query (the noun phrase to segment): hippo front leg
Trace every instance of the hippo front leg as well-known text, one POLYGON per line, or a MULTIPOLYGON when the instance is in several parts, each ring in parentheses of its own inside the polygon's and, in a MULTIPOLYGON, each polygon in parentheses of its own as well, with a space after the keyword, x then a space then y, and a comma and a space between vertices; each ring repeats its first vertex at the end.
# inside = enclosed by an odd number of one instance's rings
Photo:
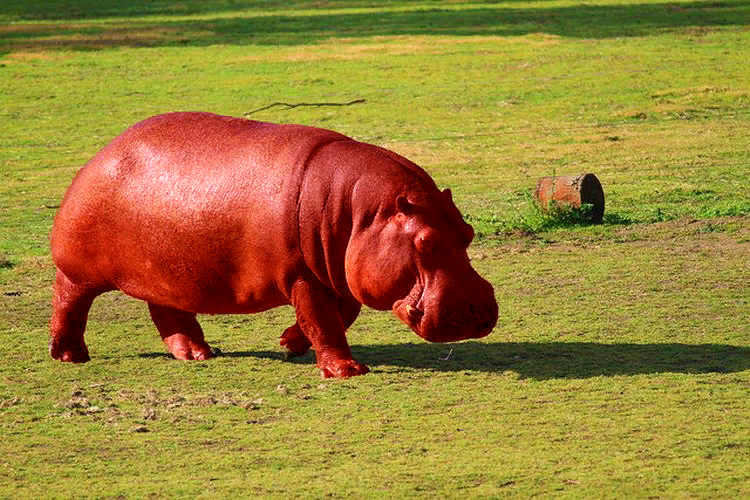
MULTIPOLYGON (((284 331, 280 338, 280 345, 286 348, 286 357, 288 359, 305 355, 312 346, 310 341, 300 328, 299 323, 295 323, 284 331)), ((357 302, 344 300, 340 298, 337 304, 343 324, 344 330, 348 329, 356 319, 361 309, 361 305, 357 302)))
POLYGON ((316 362, 323 378, 344 378, 369 373, 367 365, 356 362, 353 358, 345 334, 347 328, 353 321, 359 311, 359 305, 355 306, 337 299, 322 285, 314 281, 298 280, 292 288, 292 303, 296 311, 297 324, 316 352, 316 362))

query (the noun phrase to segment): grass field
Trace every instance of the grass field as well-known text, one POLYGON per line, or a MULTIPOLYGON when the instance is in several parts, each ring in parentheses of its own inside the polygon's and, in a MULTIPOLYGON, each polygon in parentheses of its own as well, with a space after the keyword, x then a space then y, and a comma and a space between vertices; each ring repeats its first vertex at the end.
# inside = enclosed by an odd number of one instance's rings
POLYGON ((363 1, 81 0, 6 0, 0 4, 0 446, 0 498, 286 497, 419 498, 750 498, 750 204, 750 5, 745 1, 568 0, 431 2, 420 0, 363 1), (153 114, 181 110, 203 110, 269 121, 318 125, 393 149, 425 167, 442 187, 447 187, 479 235, 469 252, 477 269, 494 284, 500 309, 499 324, 487 339, 450 345, 423 343, 390 314, 365 310, 348 335, 355 357, 373 370, 369 375, 341 381, 320 380, 312 355, 286 362, 277 337, 294 319, 289 307, 250 316, 201 317, 208 341, 226 354, 207 362, 183 363, 168 358, 144 304, 114 292, 94 303, 86 336, 93 361, 75 366, 52 361, 46 350, 54 270, 46 240, 57 206, 75 171, 126 127, 153 114), (594 172, 603 184, 607 202, 603 225, 591 226, 543 215, 533 205, 530 194, 540 176, 594 172), (347 104, 287 107, 273 104, 347 104))

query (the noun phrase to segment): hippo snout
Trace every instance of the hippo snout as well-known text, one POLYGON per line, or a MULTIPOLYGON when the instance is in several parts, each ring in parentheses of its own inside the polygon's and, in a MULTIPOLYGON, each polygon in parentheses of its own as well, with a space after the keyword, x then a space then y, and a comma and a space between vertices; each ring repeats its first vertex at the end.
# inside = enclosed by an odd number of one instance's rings
POLYGON ((399 301, 394 305, 393 312, 406 324, 421 337, 430 342, 451 342, 485 337, 493 330, 498 318, 498 307, 491 284, 477 275, 475 280, 458 282, 452 286, 432 288, 428 286, 424 290, 412 291, 409 297, 399 301), (416 301, 415 296, 420 297, 416 301))

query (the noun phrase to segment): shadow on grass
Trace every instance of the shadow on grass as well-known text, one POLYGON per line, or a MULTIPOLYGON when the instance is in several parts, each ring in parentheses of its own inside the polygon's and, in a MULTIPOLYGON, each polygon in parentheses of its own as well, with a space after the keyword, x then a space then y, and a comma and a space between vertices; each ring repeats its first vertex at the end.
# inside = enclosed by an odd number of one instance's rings
MULTIPOLYGON (((552 342, 548 343, 489 343, 468 341, 454 344, 409 343, 388 345, 354 345, 352 351, 357 360, 369 365, 374 372, 385 366, 401 367, 406 371, 417 369, 444 372, 516 372, 524 378, 539 379, 578 379, 602 376, 672 373, 698 374, 705 373, 731 373, 750 370, 750 347, 741 347, 723 344, 617 344, 552 342)), ((285 359, 281 351, 239 351, 222 353, 222 356, 248 358, 285 359)), ((314 364, 314 356, 310 353, 300 358, 293 358, 291 363, 314 364)), ((140 357, 162 357, 164 354, 147 353, 140 357)))
POLYGON ((537 1, 535 7, 514 8, 511 1, 496 5, 454 4, 443 6, 417 1, 389 1, 372 8, 372 3, 363 1, 331 2, 321 4, 301 1, 286 3, 248 1, 235 3, 196 0, 154 2, 134 1, 94 2, 90 0, 71 0, 64 5, 52 0, 29 1, 11 0, 0 4, 0 18, 9 21, 65 21, 60 24, 11 25, 8 30, 0 27, 2 51, 25 49, 98 49, 121 46, 140 46, 236 44, 289 45, 307 44, 338 37, 350 38, 401 35, 502 36, 515 36, 537 33, 587 39, 644 36, 679 30, 699 37, 715 28, 730 26, 743 27, 750 16, 750 4, 744 0, 710 2, 604 5, 579 4, 570 6, 545 7, 544 0, 537 1), (216 16, 208 19, 180 18, 180 16, 216 16), (95 18, 107 18, 107 24, 90 23, 95 18))

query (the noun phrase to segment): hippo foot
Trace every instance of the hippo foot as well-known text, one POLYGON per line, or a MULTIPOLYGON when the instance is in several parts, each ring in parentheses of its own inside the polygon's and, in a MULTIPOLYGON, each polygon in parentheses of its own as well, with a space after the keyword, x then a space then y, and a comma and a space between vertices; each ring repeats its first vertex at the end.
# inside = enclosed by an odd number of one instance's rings
POLYGON ((82 339, 78 342, 72 343, 67 343, 57 339, 51 339, 49 343, 49 351, 52 358, 65 362, 82 363, 90 361, 90 357, 86 346, 82 339))
POLYGON ((179 360, 208 360, 214 356, 211 347, 205 342, 201 341, 197 341, 185 335, 179 334, 175 334, 163 339, 172 355, 179 360))
POLYGON ((307 338, 296 323, 285 330, 280 339, 280 345, 286 348, 286 354, 285 355, 287 359, 302 356, 308 352, 312 344, 307 338))
POLYGON ((350 378, 348 377, 363 375, 369 372, 369 368, 365 365, 357 362, 352 359, 347 360, 330 360, 324 363, 318 363, 322 378, 350 378))

